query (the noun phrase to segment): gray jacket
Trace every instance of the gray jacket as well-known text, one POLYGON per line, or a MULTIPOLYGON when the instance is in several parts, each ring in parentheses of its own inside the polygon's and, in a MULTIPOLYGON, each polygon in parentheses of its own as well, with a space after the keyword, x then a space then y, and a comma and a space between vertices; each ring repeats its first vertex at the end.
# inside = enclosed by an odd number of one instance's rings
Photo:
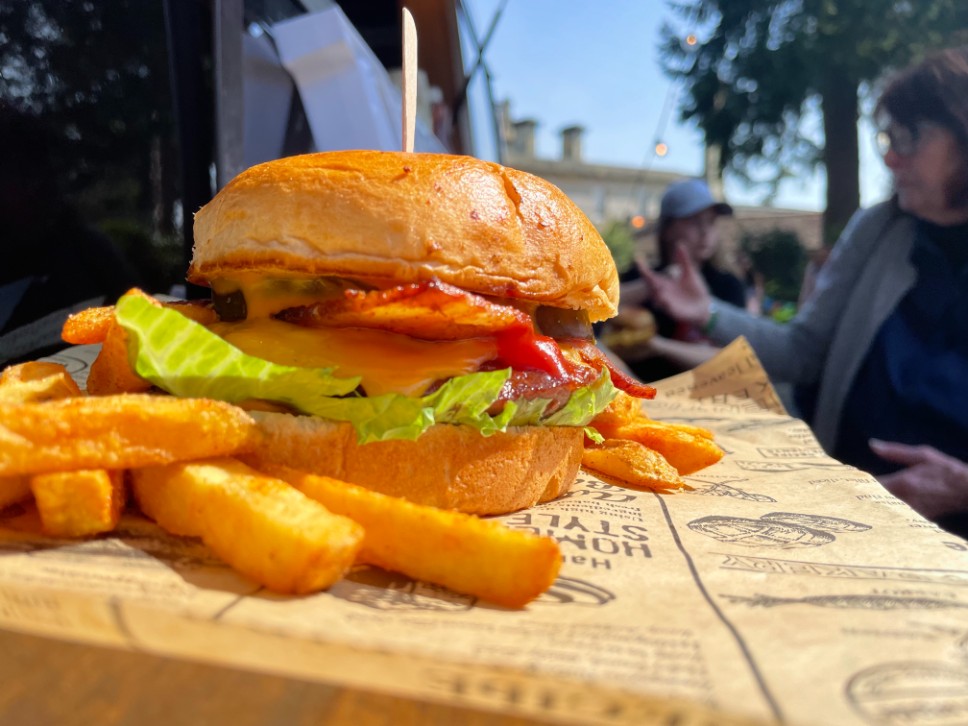
POLYGON ((820 383, 813 429, 821 445, 829 452, 836 443, 842 410, 855 376, 881 326, 916 280, 916 270, 908 260, 915 236, 915 220, 898 211, 894 202, 886 202, 854 215, 820 272, 813 297, 788 324, 778 324, 771 320, 751 317, 738 308, 718 303, 716 320, 709 337, 722 345, 741 335, 747 338, 773 380, 794 383, 820 383))

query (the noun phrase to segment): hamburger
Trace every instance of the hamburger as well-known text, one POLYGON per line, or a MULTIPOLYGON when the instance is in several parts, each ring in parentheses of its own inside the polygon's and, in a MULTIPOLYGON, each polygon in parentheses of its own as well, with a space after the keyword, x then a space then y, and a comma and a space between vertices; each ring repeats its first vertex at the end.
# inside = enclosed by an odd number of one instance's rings
POLYGON ((204 324, 129 294, 116 307, 116 320, 127 332, 129 358, 137 375, 172 394, 215 397, 252 408, 263 433, 250 463, 278 463, 346 480, 417 502, 479 514, 507 513, 566 493, 579 469, 588 423, 621 392, 650 398, 654 390, 617 371, 594 345, 591 325, 616 313, 619 281, 611 255, 597 231, 575 204, 548 181, 510 168, 464 156, 366 151, 338 151, 295 156, 258 165, 240 174, 195 215, 190 281, 211 287, 215 316, 204 324))

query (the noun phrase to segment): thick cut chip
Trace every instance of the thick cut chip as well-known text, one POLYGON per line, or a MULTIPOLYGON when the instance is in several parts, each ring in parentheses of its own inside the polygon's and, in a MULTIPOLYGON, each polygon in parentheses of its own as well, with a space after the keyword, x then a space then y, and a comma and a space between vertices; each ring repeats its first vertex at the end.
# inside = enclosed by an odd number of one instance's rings
POLYGON ((217 459, 134 470, 132 476, 134 495, 142 511, 170 533, 198 537, 234 569, 275 592, 303 594, 327 588, 339 579, 352 564, 363 540, 363 527, 349 519, 330 512, 323 506, 282 481, 262 474, 233 459, 217 459))
MULTIPOLYGON (((153 385, 136 374, 129 363, 127 332, 116 322, 114 306, 87 309, 69 317, 62 330, 62 337, 66 342, 78 344, 101 343, 102 347, 89 372, 87 383, 87 392, 93 395, 106 395, 122 393, 141 393, 151 389, 153 385)), ((135 294, 149 301, 153 304, 174 310, 205 326, 217 321, 217 314, 209 301, 183 301, 161 302, 134 288, 129 294, 135 294)))
MULTIPOLYGON (((70 315, 62 328, 61 337, 65 342, 77 345, 103 343, 115 318, 115 306, 103 306, 89 308, 70 315)), ((211 324, 217 320, 217 314, 209 301, 178 301, 160 302, 151 298, 153 302, 178 311, 195 321, 205 325, 211 324)), ((151 297, 138 290, 132 290, 146 298, 151 297)))
POLYGON ((61 332, 61 337, 65 342, 77 345, 94 344, 103 342, 110 326, 114 320, 114 306, 103 306, 89 308, 70 315, 65 322, 61 332))
POLYGON ((83 395, 81 390, 63 365, 47 362, 27 362, 6 368, 0 375, 0 403, 22 403, 48 401, 83 395))
POLYGON ((499 522, 417 504, 378 493, 356 485, 283 467, 269 467, 268 471, 334 512, 344 515, 363 525, 366 534, 360 556, 362 561, 405 574, 416 579, 443 585, 455 591, 473 595, 508 607, 521 607, 545 591, 555 581, 561 561, 558 545, 553 539, 510 529, 499 522))
POLYGON ((89 394, 97 396, 125 393, 142 393, 152 389, 152 384, 135 373, 129 361, 127 342, 127 332, 112 318, 100 351, 90 368, 86 386, 89 394))
MULTIPOLYGON (((116 525, 125 500, 122 472, 97 469, 33 476, 12 476, 0 478, 0 507, 29 498, 33 492, 45 531, 50 535, 67 537, 82 536, 112 530, 116 525)), ((0 375, 0 403, 35 403, 81 396, 81 390, 62 365, 48 362, 28 362, 6 368, 0 375)))
MULTIPOLYGON (((31 361, 7 367, 0 374, 0 403, 12 403, 17 404, 62 399, 83 394, 63 365, 49 362, 35 362, 31 361)), ((30 478, 24 475, 0 476, 0 509, 19 502, 29 499, 31 495, 30 478)))
POLYGON ((58 537, 81 537, 111 531, 116 527, 126 500, 123 470, 96 469, 41 474, 30 477, 30 485, 45 533, 58 537))
POLYGON ((184 399, 143 394, 126 394, 113 396, 72 398, 42 403, 0 404, 0 476, 41 473, 96 468, 120 469, 232 454, 250 447, 258 433, 255 421, 244 411, 227 403, 206 399, 184 399))
POLYGON ((326 300, 304 307, 291 308, 282 312, 278 317, 289 322, 308 327, 348 327, 373 328, 429 340, 457 340, 488 335, 511 329, 531 329, 531 318, 525 313, 511 306, 492 302, 481 296, 438 281, 428 281, 372 291, 347 290, 343 297, 326 300))
POLYGON ((25 476, 4 476, 0 478, 0 510, 10 505, 29 499, 31 495, 29 477, 25 476))
POLYGON ((627 396, 619 396, 601 413, 588 424, 607 439, 623 439, 638 442, 658 452, 684 476, 694 473, 719 461, 724 453, 714 442, 713 433, 705 428, 686 424, 664 422, 649 418, 642 410, 638 402, 627 396))
POLYGON ((719 461, 723 455, 723 451, 712 439, 711 433, 698 427, 668 423, 652 420, 644 420, 636 423, 620 426, 609 432, 602 432, 604 436, 619 438, 637 442, 660 453, 681 475, 686 476, 705 468, 719 461))
POLYGON ((69 376, 65 367, 59 363, 40 361, 30 361, 9 366, 0 373, 0 386, 16 383, 29 382, 61 377, 65 375, 69 376))
POLYGON ((715 439, 713 432, 706 428, 689 424, 674 423, 659 421, 652 421, 651 423, 658 426, 667 426, 679 431, 703 438, 711 441, 715 439))
POLYGON ((582 467, 632 486, 658 491, 683 488, 685 485, 679 473, 661 454, 634 441, 615 439, 606 439, 602 444, 585 447, 582 458, 582 467))
POLYGON ((605 436, 609 436, 608 432, 616 430, 620 426, 633 422, 649 419, 642 409, 642 400, 621 391, 608 405, 605 409, 594 418, 589 424, 605 436))

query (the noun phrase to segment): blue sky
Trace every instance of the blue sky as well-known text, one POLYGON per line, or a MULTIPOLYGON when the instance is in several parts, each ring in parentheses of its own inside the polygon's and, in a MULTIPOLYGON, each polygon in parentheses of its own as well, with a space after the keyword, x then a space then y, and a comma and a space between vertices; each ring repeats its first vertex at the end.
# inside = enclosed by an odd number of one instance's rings
MULTIPOLYGON (((677 107, 663 111, 678 98, 679 89, 661 70, 657 49, 663 20, 676 21, 664 0, 508 0, 485 53, 496 101, 510 100, 512 117, 537 120, 537 155, 552 158, 560 154, 560 129, 575 124, 584 126, 583 153, 586 161, 640 168, 644 167, 699 175, 702 171, 702 138, 697 129, 679 123, 677 107), (656 157, 653 150, 658 135, 670 148, 665 158, 656 157)), ((888 176, 873 152, 869 129, 863 129, 860 144, 862 151, 862 204, 870 204, 887 197, 888 176)), ((824 188, 821 175, 784 182, 775 206, 819 210, 824 207, 824 188)), ((482 74, 478 73, 469 93, 477 156, 495 159, 492 127, 488 119, 482 74)), ((479 38, 483 38, 502 0, 464 0, 479 38)), ((733 203, 755 203, 763 196, 762 190, 749 190, 736 180, 726 178, 726 194, 733 203)), ((465 64, 473 63, 473 56, 465 48, 465 64)))

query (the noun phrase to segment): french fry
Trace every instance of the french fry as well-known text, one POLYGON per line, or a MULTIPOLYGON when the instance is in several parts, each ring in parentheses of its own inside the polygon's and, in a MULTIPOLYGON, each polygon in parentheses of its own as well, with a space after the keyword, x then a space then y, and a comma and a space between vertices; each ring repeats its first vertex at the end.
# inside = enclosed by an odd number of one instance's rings
POLYGON ((610 402, 606 408, 593 419, 589 425, 600 431, 604 436, 609 437, 605 430, 617 427, 635 421, 649 418, 643 413, 641 400, 620 391, 617 396, 610 402))
POLYGON ((673 423, 653 420, 653 423, 670 427, 674 429, 707 439, 711 441, 715 438, 713 432, 706 428, 689 424, 673 423))
MULTIPOLYGON (((115 306, 102 306, 89 308, 70 315, 62 328, 61 337, 65 342, 77 345, 102 343, 106 339, 110 326, 115 320, 115 306)), ((160 302, 152 299, 157 304, 177 310, 194 320, 206 325, 217 320, 216 312, 207 301, 186 301, 160 302)), ((151 297, 137 290, 146 298, 151 297)))
POLYGON ((98 469, 41 474, 30 477, 30 488, 36 503, 44 531, 51 536, 62 537, 83 537, 113 530, 117 525, 126 500, 123 471, 98 469))
POLYGON ((685 485, 678 471, 659 453, 637 442, 621 439, 606 439, 602 444, 586 446, 582 458, 582 467, 621 481, 632 486, 659 491, 681 488, 685 485))
POLYGON ((129 361, 127 343, 127 333, 113 318, 113 313, 100 352, 91 365, 87 380, 87 392, 91 395, 100 396, 124 393, 142 393, 152 389, 152 384, 139 376, 134 372, 129 361))
POLYGON ((57 363, 41 361, 30 361, 9 366, 0 371, 0 387, 11 384, 41 380, 67 373, 64 366, 57 363))
POLYGON ((47 362, 27 362, 6 368, 0 375, 0 403, 18 403, 41 402, 83 395, 80 389, 63 365, 47 362))
POLYGON ((31 494, 29 478, 25 476, 4 476, 0 478, 0 510, 10 505, 15 504, 30 498, 31 494))
POLYGON ((553 539, 510 529, 498 522, 460 513, 416 504, 372 491, 356 485, 283 467, 271 466, 264 470, 287 482, 307 496, 321 503, 328 509, 362 524, 365 532, 359 560, 421 580, 446 586, 455 591, 473 595, 509 607, 522 607, 546 590, 554 582, 561 564, 559 548, 553 539))
POLYGON ((271 590, 282 593, 309 593, 328 587, 338 580, 352 564, 363 540, 363 527, 349 519, 329 512, 325 507, 283 482, 256 471, 236 460, 225 458, 132 470, 134 496, 143 512, 171 533, 199 537, 220 557, 235 569, 271 590))
POLYGON ((0 476, 30 474, 93 468, 121 469, 232 454, 249 447, 258 434, 254 420, 241 409, 223 402, 206 399, 188 399, 142 394, 126 394, 117 396, 71 398, 41 403, 0 404, 0 476))
MULTIPOLYGON (((115 307, 104 307, 90 308, 70 316, 62 329, 62 338, 67 342, 77 344, 102 343, 101 350, 91 366, 87 381, 87 391, 92 395, 108 395, 120 393, 138 393, 150 390, 153 385, 136 374, 131 367, 128 354, 127 333, 115 320, 115 307)), ((134 288, 130 291, 157 305, 175 310, 195 321, 205 325, 217 321, 217 315, 209 303, 200 301, 183 301, 161 302, 134 288)))
POLYGON ((114 306, 103 306, 89 308, 70 315, 62 326, 61 337, 65 342, 78 345, 102 343, 105 339, 110 326, 114 321, 114 306))
MULTIPOLYGON (((704 428, 685 424, 663 422, 649 418, 642 410, 640 402, 622 393, 605 410, 593 419, 589 425, 596 430, 606 439, 621 439, 637 442, 659 453, 684 477, 715 463, 722 458, 723 452, 714 442, 712 432, 704 428)), ((631 448, 626 448, 630 452, 636 451, 631 448)))
POLYGON ((626 412, 612 412, 607 409, 589 424, 606 438, 623 438, 625 433, 638 426, 668 428, 710 440, 714 440, 714 435, 710 430, 694 425, 661 421, 650 418, 643 413, 626 417, 626 412))
MULTIPOLYGON (((31 361, 7 367, 0 374, 0 403, 26 403, 53 400, 82 395, 81 391, 64 366, 56 363, 31 361)), ((30 477, 20 475, 0 477, 0 509, 31 498, 30 477)))
POLYGON ((718 462, 723 457, 723 451, 711 440, 711 435, 705 436, 693 431, 699 428, 644 419, 642 421, 618 427, 605 435, 637 442, 660 453, 681 475, 686 476, 718 462))

